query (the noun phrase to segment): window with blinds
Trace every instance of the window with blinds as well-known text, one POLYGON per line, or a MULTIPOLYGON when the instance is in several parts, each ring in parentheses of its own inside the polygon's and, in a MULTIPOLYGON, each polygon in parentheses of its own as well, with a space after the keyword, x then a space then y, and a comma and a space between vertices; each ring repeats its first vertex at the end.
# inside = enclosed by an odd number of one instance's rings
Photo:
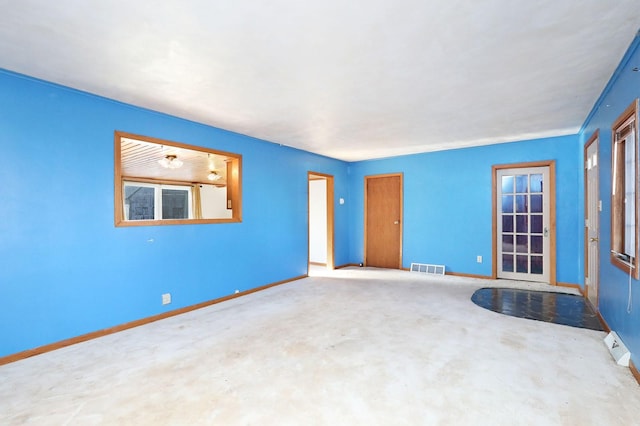
POLYGON ((612 188, 611 211, 611 262, 628 273, 633 272, 634 277, 638 279, 638 239, 636 238, 638 225, 638 193, 637 189, 638 171, 638 133, 637 129, 638 99, 632 103, 614 123, 612 127, 612 188))

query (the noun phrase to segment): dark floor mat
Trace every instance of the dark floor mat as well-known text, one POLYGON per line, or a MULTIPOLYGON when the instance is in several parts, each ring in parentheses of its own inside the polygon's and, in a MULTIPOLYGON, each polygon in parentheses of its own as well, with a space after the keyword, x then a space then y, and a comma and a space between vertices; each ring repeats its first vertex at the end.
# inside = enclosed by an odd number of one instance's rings
POLYGON ((582 296, 560 293, 517 289, 505 288, 481 288, 474 293, 471 299, 478 306, 500 313, 511 316, 595 330, 604 331, 602 326, 596 314, 582 296))

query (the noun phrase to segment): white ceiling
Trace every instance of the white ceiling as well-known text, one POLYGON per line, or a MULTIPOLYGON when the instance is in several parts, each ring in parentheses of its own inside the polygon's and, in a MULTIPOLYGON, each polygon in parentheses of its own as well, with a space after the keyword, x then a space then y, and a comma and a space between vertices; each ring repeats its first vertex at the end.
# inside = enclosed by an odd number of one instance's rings
POLYGON ((278 143, 345 160, 357 160, 574 133, 578 130, 640 27, 640 0, 433 0, 325 0, 319 1, 265 0, 0 0, 0 67, 147 108, 278 143))

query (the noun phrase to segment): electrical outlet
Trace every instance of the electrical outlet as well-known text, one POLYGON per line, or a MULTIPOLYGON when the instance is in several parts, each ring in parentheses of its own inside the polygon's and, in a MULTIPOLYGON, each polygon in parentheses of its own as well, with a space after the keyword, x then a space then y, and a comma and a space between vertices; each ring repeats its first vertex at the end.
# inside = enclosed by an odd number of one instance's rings
POLYGON ((482 257, 483 256, 479 255, 477 257, 477 263, 482 263, 483 261, 482 257))
POLYGON ((162 304, 165 305, 170 304, 171 302, 171 294, 169 293, 164 293, 166 294, 162 294, 162 304))

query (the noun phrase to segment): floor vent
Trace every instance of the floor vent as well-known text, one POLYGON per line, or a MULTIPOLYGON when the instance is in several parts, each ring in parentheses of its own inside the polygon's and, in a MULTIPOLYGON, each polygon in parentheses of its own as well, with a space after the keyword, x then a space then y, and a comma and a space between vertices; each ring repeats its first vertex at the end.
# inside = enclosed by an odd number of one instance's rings
POLYGON ((445 265, 421 264, 423 263, 411 263, 410 272, 417 272, 426 274, 430 274, 445 275, 445 265))
POLYGON ((612 356, 618 365, 629 367, 630 353, 620 338, 616 333, 612 331, 605 337, 604 341, 612 356))

